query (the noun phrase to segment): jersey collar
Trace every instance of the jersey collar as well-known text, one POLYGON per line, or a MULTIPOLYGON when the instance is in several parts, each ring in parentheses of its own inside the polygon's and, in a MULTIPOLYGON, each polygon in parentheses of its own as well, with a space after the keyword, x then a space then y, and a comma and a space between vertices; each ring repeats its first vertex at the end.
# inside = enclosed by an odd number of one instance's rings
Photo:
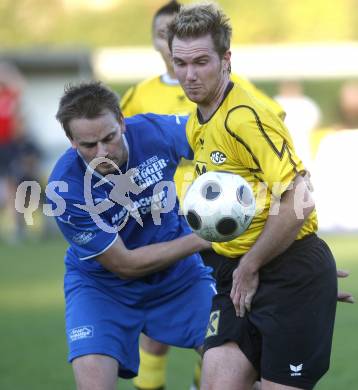
POLYGON ((205 121, 204 120, 198 108, 197 109, 197 117, 200 124, 204 124, 210 121, 210 120, 215 114, 219 109, 230 92, 234 86, 234 83, 231 81, 230 80, 226 88, 222 99, 220 103, 216 109, 209 118, 205 121))
POLYGON ((176 79, 171 78, 169 74, 167 73, 160 76, 160 80, 165 84, 173 86, 179 85, 179 81, 176 79))

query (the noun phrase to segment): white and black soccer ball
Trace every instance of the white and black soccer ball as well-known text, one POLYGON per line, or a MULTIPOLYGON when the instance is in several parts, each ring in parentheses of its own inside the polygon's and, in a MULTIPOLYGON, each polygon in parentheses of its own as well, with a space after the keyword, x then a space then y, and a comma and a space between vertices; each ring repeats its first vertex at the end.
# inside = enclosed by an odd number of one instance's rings
POLYGON ((195 233, 206 240, 213 242, 224 242, 232 240, 244 232, 250 225, 255 213, 255 198, 251 187, 248 182, 239 175, 226 172, 220 172, 210 171, 198 177, 192 184, 185 195, 183 203, 183 213, 189 225, 195 233))

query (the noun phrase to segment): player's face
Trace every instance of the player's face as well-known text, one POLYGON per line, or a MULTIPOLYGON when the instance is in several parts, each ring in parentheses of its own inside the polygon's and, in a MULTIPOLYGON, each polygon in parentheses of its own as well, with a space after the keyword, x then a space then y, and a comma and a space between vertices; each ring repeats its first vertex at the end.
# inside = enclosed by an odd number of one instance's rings
POLYGON ((222 59, 216 51, 211 35, 206 35, 202 37, 196 38, 179 39, 178 37, 174 37, 172 45, 172 51, 174 70, 175 74, 189 99, 195 103, 204 105, 209 104, 217 97, 218 93, 222 88, 223 83, 228 80, 228 67, 230 63, 230 51, 226 52, 222 59))
POLYGON ((172 69, 172 64, 171 55, 167 41, 167 25, 173 20, 175 15, 159 15, 155 20, 153 26, 153 43, 155 48, 161 55, 168 69, 172 69))
MULTIPOLYGON (((125 126, 123 118, 116 118, 114 114, 106 109, 103 114, 93 119, 81 118, 72 119, 69 123, 72 139, 71 138, 72 147, 78 150, 88 164, 95 158, 104 157, 114 162, 119 168, 127 159, 127 151, 124 145, 122 134, 125 130, 125 126)), ((116 171, 116 167, 110 163, 102 163, 97 165, 96 169, 100 174, 105 175, 116 171)))

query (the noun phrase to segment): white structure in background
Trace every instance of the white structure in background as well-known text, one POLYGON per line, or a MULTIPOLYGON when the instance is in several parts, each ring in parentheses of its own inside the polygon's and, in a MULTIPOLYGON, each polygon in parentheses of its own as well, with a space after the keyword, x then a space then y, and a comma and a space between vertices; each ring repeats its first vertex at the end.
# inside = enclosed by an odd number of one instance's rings
POLYGON ((358 195, 358 182, 356 172, 358 165, 358 129, 356 130, 341 130, 327 136, 321 141, 313 167, 312 174, 312 178, 314 185, 314 197, 316 204, 320 229, 325 230, 358 230, 358 207, 357 203, 358 195))
MULTIPOLYGON (((348 42, 347 43, 331 44, 332 43, 320 44, 315 43, 309 44, 244 45, 232 47, 232 68, 234 72, 253 80, 312 79, 343 78, 354 77, 358 76, 358 43, 348 42)), ((93 67, 96 77, 104 81, 119 82, 132 82, 144 79, 166 71, 159 55, 153 48, 141 47, 136 48, 126 47, 120 48, 103 48, 95 50, 93 54, 93 67)))
POLYGON ((317 103, 312 99, 304 94, 302 84, 297 81, 286 81, 288 80, 280 82, 278 94, 273 98, 279 103, 286 113, 285 123, 291 134, 297 154, 301 159, 307 168, 310 169, 312 165, 310 146, 310 135, 313 130, 318 127, 321 119, 321 111, 317 103))

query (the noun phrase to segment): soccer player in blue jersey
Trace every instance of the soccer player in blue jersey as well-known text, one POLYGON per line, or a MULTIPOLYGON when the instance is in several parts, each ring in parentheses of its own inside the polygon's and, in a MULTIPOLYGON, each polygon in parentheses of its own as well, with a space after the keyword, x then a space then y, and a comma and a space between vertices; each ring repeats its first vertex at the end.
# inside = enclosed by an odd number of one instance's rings
POLYGON ((204 266, 197 252, 209 248, 209 244, 191 233, 182 216, 178 215, 177 200, 171 198, 171 182, 177 165, 182 157, 191 159, 192 155, 185 136, 185 118, 175 116, 141 115, 124 120, 119 108, 117 96, 99 82, 68 87, 60 101, 57 117, 72 145, 59 159, 48 181, 57 193, 49 199, 55 211, 56 221, 69 246, 65 256, 65 274, 64 283, 66 306, 66 331, 69 350, 68 358, 73 367, 77 388, 83 390, 115 390, 118 376, 128 378, 136 376, 139 364, 138 341, 141 332, 163 343, 190 348, 199 347, 203 343, 214 289, 210 269, 204 266))

